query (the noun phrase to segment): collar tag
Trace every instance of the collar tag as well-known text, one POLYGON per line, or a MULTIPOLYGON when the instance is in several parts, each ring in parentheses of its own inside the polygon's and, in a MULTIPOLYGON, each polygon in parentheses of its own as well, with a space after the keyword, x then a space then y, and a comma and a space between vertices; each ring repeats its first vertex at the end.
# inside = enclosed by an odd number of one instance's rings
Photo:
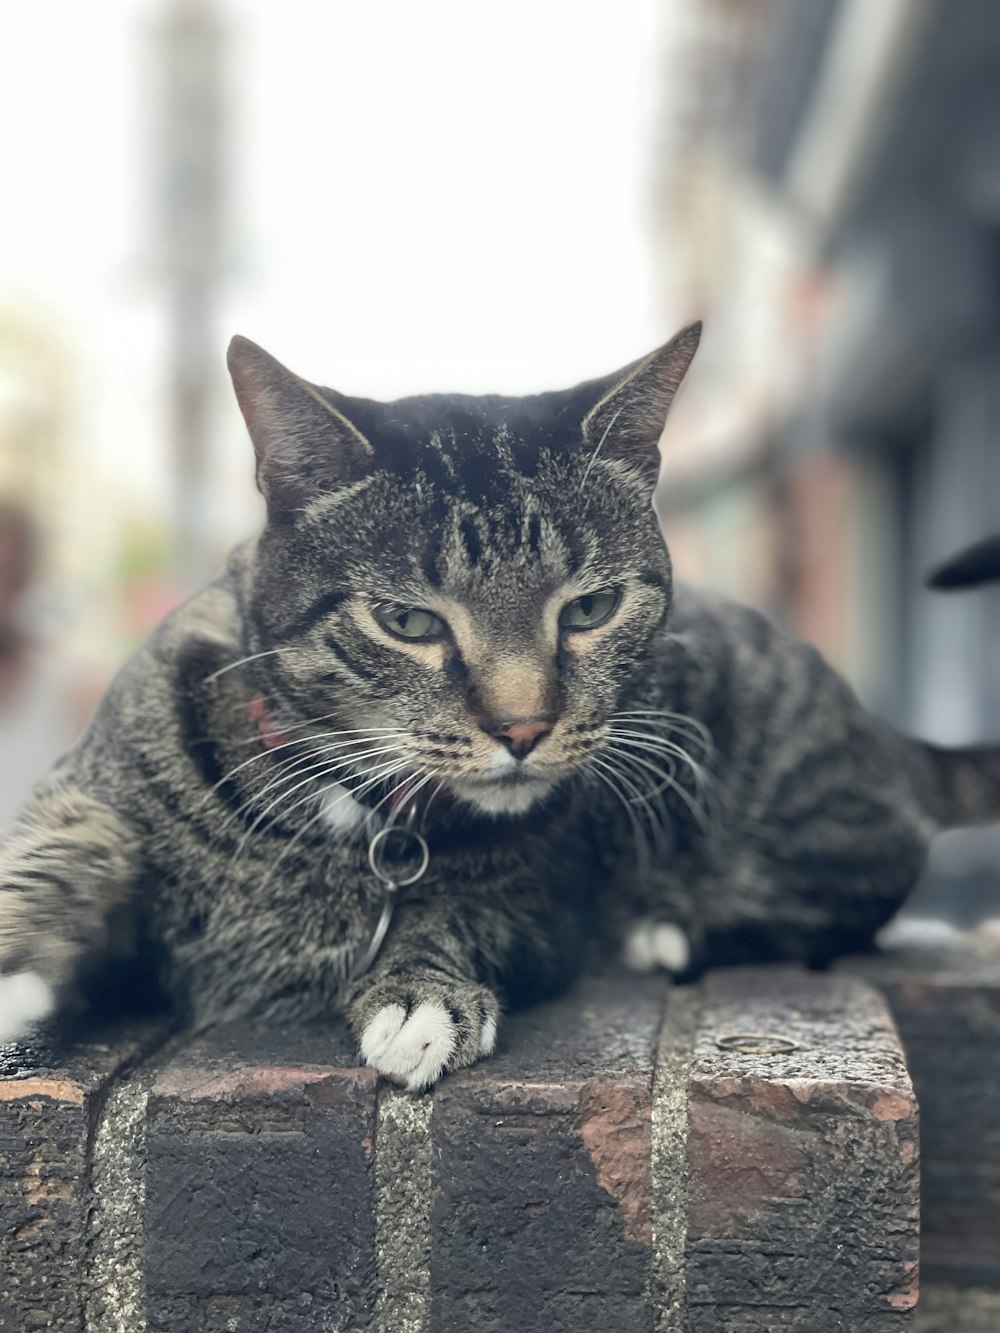
POLYGON ((403 824, 388 823, 373 836, 368 847, 369 864, 385 895, 380 917, 366 947, 360 952, 351 969, 351 979, 355 980, 366 973, 371 967, 379 953, 391 923, 400 891, 420 880, 426 874, 430 858, 428 845, 425 839, 414 827, 418 806, 411 801, 403 824), (392 867, 386 860, 390 853, 396 864, 392 867))

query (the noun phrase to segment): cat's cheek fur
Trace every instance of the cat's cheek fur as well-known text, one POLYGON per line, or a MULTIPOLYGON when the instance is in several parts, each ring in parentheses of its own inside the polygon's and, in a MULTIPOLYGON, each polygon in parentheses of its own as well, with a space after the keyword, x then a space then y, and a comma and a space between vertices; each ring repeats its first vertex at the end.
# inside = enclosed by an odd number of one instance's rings
POLYGON ((55 1006, 55 998, 51 987, 36 973, 27 971, 0 976, 0 1044, 21 1039, 31 1027, 51 1014, 55 1006))

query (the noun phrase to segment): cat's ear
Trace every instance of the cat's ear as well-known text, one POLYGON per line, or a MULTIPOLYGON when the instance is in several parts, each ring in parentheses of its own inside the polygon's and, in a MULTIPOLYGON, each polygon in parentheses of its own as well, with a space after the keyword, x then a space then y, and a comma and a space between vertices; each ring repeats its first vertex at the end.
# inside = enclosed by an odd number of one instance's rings
POLYGON ((698 347, 702 327, 700 321, 685 328, 665 345, 605 381, 605 391, 583 419, 583 437, 592 457, 620 459, 642 473, 651 486, 655 486, 659 472, 659 442, 670 406, 698 347))
POLYGON ((269 516, 276 522, 288 522, 314 498, 360 479, 372 468, 373 450, 365 436, 329 400, 322 389, 296 376, 263 349, 239 335, 230 342, 227 359, 236 395, 256 452, 258 486, 267 501, 269 516))

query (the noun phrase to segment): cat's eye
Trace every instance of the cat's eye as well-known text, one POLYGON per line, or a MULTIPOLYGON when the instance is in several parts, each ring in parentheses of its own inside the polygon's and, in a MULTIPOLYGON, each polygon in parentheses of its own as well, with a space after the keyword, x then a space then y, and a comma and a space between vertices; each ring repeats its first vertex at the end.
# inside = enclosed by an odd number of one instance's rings
POLYGON ((400 638, 412 641, 433 641, 441 638, 447 633, 445 623, 430 611, 424 608, 400 606, 378 607, 373 614, 384 629, 400 638))
POLYGON ((580 631, 596 628, 609 620, 618 606, 620 599, 620 591, 613 589, 605 589, 578 597, 564 606, 559 617, 560 628, 571 631, 580 631))

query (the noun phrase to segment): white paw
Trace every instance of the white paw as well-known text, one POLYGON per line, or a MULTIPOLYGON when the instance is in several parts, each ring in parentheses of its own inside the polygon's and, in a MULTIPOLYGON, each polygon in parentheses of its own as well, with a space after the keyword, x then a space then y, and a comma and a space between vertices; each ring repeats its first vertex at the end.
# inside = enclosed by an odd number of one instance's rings
POLYGON ((31 1026, 49 1015, 54 1009, 54 995, 52 989, 37 973, 26 971, 7 975, 0 975, 0 1044, 20 1039, 31 1026))
POLYGON ((479 1049, 480 1055, 485 1056, 492 1054, 495 1047, 497 1035, 497 1019, 489 1014, 484 1020, 480 1034, 479 1049))
POLYGON ((881 948, 890 950, 900 948, 935 949, 951 947, 963 943, 963 933, 944 919, 903 915, 892 918, 877 934, 876 941, 881 948))
POLYGON ((669 924, 643 920, 634 925, 626 938, 624 948, 624 960, 627 967, 636 972, 645 973, 661 968, 673 973, 680 973, 689 965, 691 954, 690 946, 686 935, 679 927, 669 924))
MULTIPOLYGON (((437 1082, 456 1047, 456 1030, 448 1011, 435 1001, 424 1001, 416 1006, 408 1016, 402 1005, 394 1003, 382 1007, 364 1029, 360 1044, 361 1055, 365 1062, 393 1080, 404 1083, 407 1091, 417 1092, 437 1082)), ((493 1041, 497 1028, 493 1024, 493 1041)), ((483 1041, 488 1025, 484 1025, 483 1041)))

